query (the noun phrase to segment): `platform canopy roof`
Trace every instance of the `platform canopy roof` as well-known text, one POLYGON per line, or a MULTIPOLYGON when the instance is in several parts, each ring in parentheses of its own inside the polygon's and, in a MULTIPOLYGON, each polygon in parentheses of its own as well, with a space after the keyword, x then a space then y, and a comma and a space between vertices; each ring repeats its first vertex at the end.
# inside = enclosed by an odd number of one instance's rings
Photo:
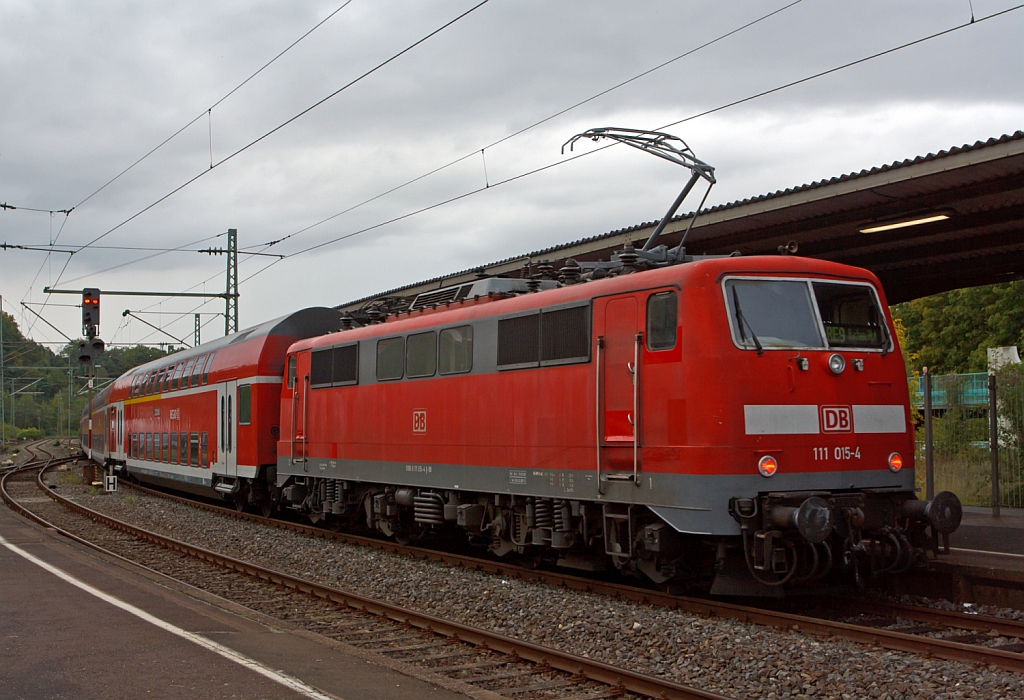
MULTIPOLYGON (((727 254, 737 250, 745 255, 778 254, 778 248, 792 241, 798 245, 797 255, 825 259, 866 268, 878 275, 892 304, 944 291, 1024 278, 1024 130, 1013 134, 828 179, 703 210, 697 218, 686 244, 688 253, 727 254), (905 224, 930 219, 927 223, 905 224)), ((526 262, 548 262, 557 270, 569 257, 579 261, 606 260, 629 241, 640 248, 658 223, 648 222, 389 291, 345 304, 339 308, 353 311, 371 301, 388 297, 406 297, 475 279, 480 269, 491 275, 520 276, 526 262)), ((693 212, 673 218, 659 242, 676 246, 693 212)))

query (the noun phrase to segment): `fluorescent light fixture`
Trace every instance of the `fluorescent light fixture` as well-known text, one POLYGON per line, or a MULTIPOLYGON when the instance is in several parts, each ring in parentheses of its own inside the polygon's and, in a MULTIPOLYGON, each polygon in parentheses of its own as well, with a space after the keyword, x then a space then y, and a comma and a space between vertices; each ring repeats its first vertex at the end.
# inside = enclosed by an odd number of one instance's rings
POLYGON ((881 232, 950 219, 950 215, 945 213, 938 213, 927 216, 912 219, 877 225, 872 227, 859 229, 859 232, 866 234, 881 232))

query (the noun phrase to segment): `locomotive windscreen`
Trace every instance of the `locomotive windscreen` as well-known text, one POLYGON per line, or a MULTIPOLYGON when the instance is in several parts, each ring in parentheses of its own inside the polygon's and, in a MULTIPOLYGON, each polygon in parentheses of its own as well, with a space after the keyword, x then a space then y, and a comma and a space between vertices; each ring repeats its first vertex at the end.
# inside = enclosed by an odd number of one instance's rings
POLYGON ((772 348, 884 348, 889 341, 883 326, 884 318, 873 290, 869 285, 800 280, 756 279, 728 279, 725 283, 725 295, 734 338, 741 347, 753 349, 772 348))

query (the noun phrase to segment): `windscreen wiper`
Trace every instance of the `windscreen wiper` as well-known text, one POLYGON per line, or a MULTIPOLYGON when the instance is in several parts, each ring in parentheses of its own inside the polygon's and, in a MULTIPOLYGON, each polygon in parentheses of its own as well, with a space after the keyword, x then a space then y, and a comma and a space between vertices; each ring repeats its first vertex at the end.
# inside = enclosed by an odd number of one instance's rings
POLYGON ((760 357, 763 353, 763 348, 749 323, 746 319, 741 310, 736 286, 734 285, 732 289, 734 305, 734 310, 739 326, 742 341, 746 341, 746 335, 744 332, 743 327, 745 324, 750 333, 750 337, 756 347, 757 353, 760 357))

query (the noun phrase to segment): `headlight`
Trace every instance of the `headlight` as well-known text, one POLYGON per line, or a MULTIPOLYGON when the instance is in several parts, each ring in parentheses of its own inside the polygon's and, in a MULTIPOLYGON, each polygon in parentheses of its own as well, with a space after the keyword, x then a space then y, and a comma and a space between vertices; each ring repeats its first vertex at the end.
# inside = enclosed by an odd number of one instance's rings
POLYGON ((772 477, 779 467, 776 460, 774 457, 766 455, 761 458, 758 463, 758 470, 761 475, 765 477, 772 477))
POLYGON ((900 471, 902 467, 902 458, 899 453, 893 452, 888 459, 888 465, 890 470, 895 473, 900 471))
POLYGON ((846 367, 846 362, 842 355, 834 353, 828 357, 828 368, 836 375, 842 374, 846 367))

